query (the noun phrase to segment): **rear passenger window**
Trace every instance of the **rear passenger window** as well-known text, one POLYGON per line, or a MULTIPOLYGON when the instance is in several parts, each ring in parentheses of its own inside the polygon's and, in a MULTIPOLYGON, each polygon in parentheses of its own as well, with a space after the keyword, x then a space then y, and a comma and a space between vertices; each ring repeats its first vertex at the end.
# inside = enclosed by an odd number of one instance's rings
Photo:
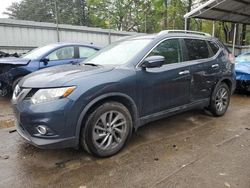
POLYGON ((217 44, 211 41, 208 41, 208 43, 210 47, 211 48, 214 55, 218 52, 219 48, 217 44))
POLYGON ((97 52, 98 51, 92 48, 84 47, 79 47, 79 54, 80 58, 87 58, 91 56, 97 52))
POLYGON ((188 60, 196 60, 208 58, 210 57, 210 55, 208 47, 206 41, 202 40, 194 39, 185 39, 184 38, 185 42, 188 52, 188 60))
POLYGON ((150 56, 158 55, 166 57, 165 58, 165 64, 169 64, 181 62, 182 60, 182 56, 180 44, 178 39, 168 39, 170 40, 166 40, 161 43, 155 48, 152 51, 149 55, 150 56))

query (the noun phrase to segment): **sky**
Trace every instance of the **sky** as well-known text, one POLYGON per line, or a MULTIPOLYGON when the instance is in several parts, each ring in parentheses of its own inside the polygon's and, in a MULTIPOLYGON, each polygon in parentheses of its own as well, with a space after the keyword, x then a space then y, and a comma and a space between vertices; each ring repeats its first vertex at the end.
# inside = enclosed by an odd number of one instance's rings
POLYGON ((13 2, 18 2, 21 0, 0 0, 0 18, 7 18, 8 16, 3 14, 3 12, 5 12, 7 7, 9 7, 12 3, 13 2))

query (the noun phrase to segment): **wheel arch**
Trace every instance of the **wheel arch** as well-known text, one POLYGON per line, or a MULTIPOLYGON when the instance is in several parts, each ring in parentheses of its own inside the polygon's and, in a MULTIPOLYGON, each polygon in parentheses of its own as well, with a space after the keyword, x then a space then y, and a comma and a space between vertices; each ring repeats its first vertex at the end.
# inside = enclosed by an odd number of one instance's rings
POLYGON ((217 82, 212 89, 211 96, 211 100, 214 100, 213 95, 215 90, 221 83, 225 83, 229 88, 229 90, 231 93, 232 95, 234 91, 234 87, 233 83, 234 83, 232 79, 230 78, 224 77, 226 78, 222 78, 219 80, 217 82))
POLYGON ((133 99, 127 95, 126 95, 122 93, 110 93, 99 96, 87 104, 80 114, 80 115, 77 122, 76 132, 77 142, 78 142, 77 145, 79 145, 79 140, 82 128, 84 127, 84 123, 87 119, 88 115, 97 107, 102 104, 108 101, 113 101, 118 102, 124 105, 129 111, 131 115, 133 123, 133 126, 135 129, 138 128, 139 123, 138 110, 136 105, 133 99))
POLYGON ((222 78, 217 84, 216 86, 220 84, 221 83, 225 83, 228 87, 231 93, 232 94, 233 94, 235 86, 234 87, 234 83, 232 79, 230 78, 222 78))

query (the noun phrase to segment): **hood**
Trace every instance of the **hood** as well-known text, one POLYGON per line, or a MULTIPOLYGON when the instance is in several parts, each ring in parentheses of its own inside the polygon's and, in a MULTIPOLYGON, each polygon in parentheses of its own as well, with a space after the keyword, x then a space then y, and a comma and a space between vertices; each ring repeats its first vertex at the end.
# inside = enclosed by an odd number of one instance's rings
POLYGON ((13 57, 10 57, 6 58, 1 58, 0 60, 0 64, 16 65, 26 65, 31 61, 30 59, 20 58, 13 57))
POLYGON ((48 68, 30 74, 23 79, 19 83, 21 87, 34 88, 41 88, 58 87, 63 86, 68 82, 76 79, 85 77, 104 72, 110 71, 114 68, 112 67, 97 66, 85 65, 81 65, 77 64, 79 65, 65 65, 48 68))

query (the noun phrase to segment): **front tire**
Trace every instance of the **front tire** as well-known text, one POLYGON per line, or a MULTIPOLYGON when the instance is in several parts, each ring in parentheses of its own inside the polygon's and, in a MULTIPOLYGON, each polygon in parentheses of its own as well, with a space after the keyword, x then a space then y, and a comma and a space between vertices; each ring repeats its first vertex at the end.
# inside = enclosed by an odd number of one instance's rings
POLYGON ((106 102, 95 109, 88 117, 84 128, 81 134, 81 143, 84 149, 90 153, 98 157, 108 157, 113 155, 120 151, 124 147, 132 133, 132 119, 130 113, 126 107, 120 103, 116 102, 106 102))
POLYGON ((222 83, 217 86, 216 87, 211 97, 210 105, 209 107, 209 111, 215 116, 220 117, 218 116, 223 116, 226 112, 228 108, 230 101, 230 96, 231 96, 229 88, 226 83, 222 83))

